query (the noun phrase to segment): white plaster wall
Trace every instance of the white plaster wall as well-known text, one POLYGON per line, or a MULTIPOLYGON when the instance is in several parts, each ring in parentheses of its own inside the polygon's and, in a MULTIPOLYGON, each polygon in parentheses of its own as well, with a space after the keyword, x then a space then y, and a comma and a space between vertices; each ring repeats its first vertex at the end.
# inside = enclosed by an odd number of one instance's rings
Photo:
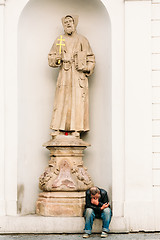
POLYGON ((160 17, 159 13, 160 9, 160 1, 158 0, 154 0, 156 1, 152 1, 151 12, 151 32, 152 42, 151 46, 152 46, 151 50, 152 56, 152 67, 151 65, 152 71, 152 115, 152 153, 152 167, 153 179, 152 177, 153 190, 154 212, 155 230, 159 231, 160 227, 160 214, 159 216, 160 208, 160 60, 159 62, 160 58, 159 59, 160 53, 160 33, 159 29, 160 23, 160 17))
POLYGON ((125 4, 125 216, 127 220, 130 231, 137 231, 141 230, 148 231, 155 230, 154 205, 153 199, 152 178, 152 97, 151 74, 151 1, 127 1, 125 4))
POLYGON ((97 63, 95 71, 93 75, 89 80, 90 90, 90 132, 82 137, 93 145, 85 151, 84 162, 95 184, 108 190, 111 198, 111 168, 112 164, 111 147, 111 33, 109 17, 105 8, 101 2, 97 0, 85 0, 80 1, 76 0, 38 0, 32 0, 27 5, 23 11, 19 20, 18 43, 18 211, 22 214, 35 213, 35 202, 38 196, 38 178, 43 172, 48 163, 49 157, 49 151, 42 147, 43 143, 49 140, 49 135, 50 131, 49 126, 51 118, 56 81, 58 70, 49 67, 47 61, 47 55, 55 39, 63 30, 61 23, 61 17, 66 14, 71 13, 79 15, 79 23, 77 29, 79 33, 87 37, 95 54, 97 63))
POLYGON ((3 82, 4 76, 4 35, 3 37, 4 31, 4 6, 5 2, 3 1, 1 1, 0 8, 0 49, 0 117, 0 140, 0 181, 0 215, 4 215, 5 213, 4 209, 5 207, 4 194, 5 196, 5 189, 4 178, 5 180, 4 171, 4 165, 5 167, 4 158, 5 155, 4 150, 4 128, 5 124, 4 120, 4 80, 3 82))

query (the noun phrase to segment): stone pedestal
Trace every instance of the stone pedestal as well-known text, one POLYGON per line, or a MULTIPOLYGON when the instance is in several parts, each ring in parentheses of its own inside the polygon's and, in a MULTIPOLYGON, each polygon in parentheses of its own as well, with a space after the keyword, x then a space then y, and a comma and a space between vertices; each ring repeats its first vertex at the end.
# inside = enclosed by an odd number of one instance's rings
POLYGON ((36 213, 40 215, 47 216, 83 216, 83 214, 85 203, 85 192, 44 192, 39 194, 39 197, 37 201, 36 209, 36 213))
POLYGON ((43 146, 50 150, 50 157, 49 166, 45 170, 45 172, 40 176, 39 183, 39 188, 44 192, 40 194, 37 202, 36 213, 47 216, 82 216, 84 205, 85 200, 84 195, 85 191, 93 185, 93 184, 87 170, 83 165, 83 151, 89 144, 83 141, 80 137, 78 133, 62 133, 58 132, 58 134, 52 134, 52 139, 43 146))

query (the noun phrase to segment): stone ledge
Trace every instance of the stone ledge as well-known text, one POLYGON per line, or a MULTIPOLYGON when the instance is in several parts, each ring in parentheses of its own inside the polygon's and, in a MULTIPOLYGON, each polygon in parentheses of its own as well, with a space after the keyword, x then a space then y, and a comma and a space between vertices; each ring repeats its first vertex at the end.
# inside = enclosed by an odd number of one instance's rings
MULTIPOLYGON (((84 225, 84 218, 82 217, 46 217, 34 215, 28 215, 26 216, 6 216, 0 217, 0 233, 54 233, 83 233, 84 225)), ((124 217, 112 217, 111 225, 110 226, 111 232, 128 232, 126 221, 124 217)), ((98 219, 95 219, 93 227, 93 233, 97 233, 101 232, 102 225, 102 221, 98 219)))

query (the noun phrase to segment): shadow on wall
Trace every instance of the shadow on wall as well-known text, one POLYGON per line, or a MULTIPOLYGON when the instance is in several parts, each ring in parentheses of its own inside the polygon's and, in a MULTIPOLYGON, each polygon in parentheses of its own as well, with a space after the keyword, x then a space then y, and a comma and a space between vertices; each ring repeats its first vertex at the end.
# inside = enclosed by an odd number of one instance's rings
POLYGON ((111 29, 109 16, 104 6, 100 0, 30 0, 24 9, 19 19, 18 38, 18 116, 19 123, 18 126, 18 193, 19 211, 23 214, 35 213, 35 203, 37 199, 39 191, 38 182, 39 177, 43 172, 48 163, 49 157, 49 151, 43 148, 42 144, 49 140, 49 135, 50 131, 49 127, 51 119, 58 70, 49 67, 48 64, 47 56, 54 41, 58 35, 63 33, 61 18, 69 13, 79 15, 79 23, 77 27, 77 31, 88 39, 96 58, 96 66, 94 74, 89 78, 90 100, 90 131, 83 138, 92 145, 85 151, 84 164, 87 168, 96 186, 109 190, 109 196, 111 199, 111 194, 112 178, 111 174, 112 170, 111 139, 111 29))
POLYGON ((22 204, 24 196, 24 185, 20 184, 22 185, 18 185, 17 190, 18 205, 18 214, 20 214, 22 210, 22 204))

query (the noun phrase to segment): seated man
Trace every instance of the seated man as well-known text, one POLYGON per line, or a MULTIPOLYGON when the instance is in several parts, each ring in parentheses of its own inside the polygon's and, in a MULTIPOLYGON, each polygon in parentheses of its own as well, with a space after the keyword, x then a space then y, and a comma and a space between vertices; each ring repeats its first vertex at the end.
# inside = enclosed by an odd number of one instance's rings
POLYGON ((92 229, 93 222, 95 218, 101 218, 102 220, 103 225, 102 226, 103 229, 102 230, 101 237, 103 238, 107 237, 107 232, 109 232, 109 226, 111 219, 112 214, 111 209, 109 203, 107 192, 103 189, 101 189, 97 187, 92 187, 86 191, 86 202, 84 215, 85 219, 85 232, 83 236, 83 238, 87 238, 90 236, 92 229))

